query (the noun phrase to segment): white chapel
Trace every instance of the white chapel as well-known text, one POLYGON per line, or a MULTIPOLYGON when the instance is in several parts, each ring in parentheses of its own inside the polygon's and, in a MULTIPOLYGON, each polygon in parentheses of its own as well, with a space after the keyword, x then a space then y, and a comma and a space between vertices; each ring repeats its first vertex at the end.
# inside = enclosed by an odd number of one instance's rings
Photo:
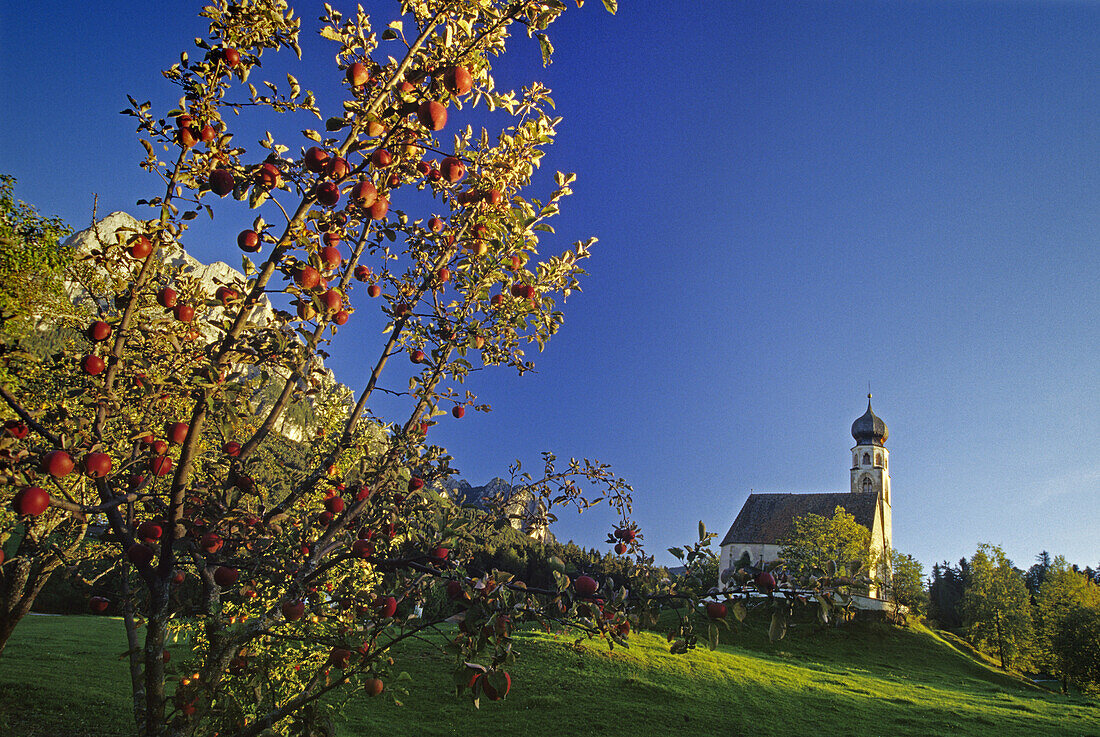
POLYGON ((751 493, 721 543, 719 571, 732 567, 747 552, 753 564, 778 560, 783 538, 792 532, 794 518, 809 513, 831 518, 837 505, 842 507, 871 532, 871 547, 876 560, 884 561, 880 575, 886 572, 884 551, 892 549, 891 491, 889 467, 889 452, 885 446, 889 433, 886 424, 872 411, 869 393, 867 411, 853 422, 851 432, 855 444, 851 451, 850 488, 849 492, 815 493, 751 493))

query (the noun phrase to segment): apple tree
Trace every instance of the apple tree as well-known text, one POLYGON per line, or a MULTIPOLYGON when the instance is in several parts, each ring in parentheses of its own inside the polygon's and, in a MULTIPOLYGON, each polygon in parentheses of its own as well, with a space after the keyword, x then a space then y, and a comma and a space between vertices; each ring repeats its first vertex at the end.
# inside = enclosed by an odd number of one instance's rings
MULTIPOLYGON (((379 29, 361 8, 347 14, 325 4, 318 32, 336 51, 328 76, 342 79, 343 98, 335 111, 324 111, 296 78, 259 81, 261 57, 283 49, 299 54, 300 19, 281 0, 216 0, 202 10, 210 32, 164 74, 181 91, 177 108, 164 112, 129 98, 147 169, 163 186, 146 200, 150 216, 104 234, 76 269, 90 315, 80 342, 56 360, 50 375, 64 390, 43 399, 11 382, 3 393, 18 428, 7 448, 4 528, 30 530, 43 545, 58 524, 94 528, 109 571, 121 579, 122 602, 92 597, 92 611, 121 610, 127 631, 134 716, 140 735, 319 733, 330 729, 327 695, 335 691, 398 695, 400 643, 455 621, 444 633, 455 655, 455 685, 474 700, 503 698, 510 688, 511 626, 528 619, 559 620, 620 643, 628 630, 626 588, 613 592, 588 577, 556 576, 554 587, 536 590, 500 571, 469 577, 450 551, 455 541, 475 539, 493 521, 459 508, 435 483, 452 471, 446 450, 429 441, 433 425, 489 408, 462 385, 471 371, 498 366, 530 371, 526 346, 542 348, 563 323, 559 303, 578 287, 594 238, 545 256, 539 243, 574 179, 559 172, 549 188, 534 177, 558 126, 547 89, 536 81, 519 91, 497 89, 491 64, 506 51, 516 29, 537 41, 546 60, 553 50, 544 32, 566 7, 557 1, 411 0, 401 4, 396 20, 379 29), (212 288, 164 257, 184 239, 189 220, 216 213, 229 195, 255 211, 226 245, 243 251, 243 275, 212 288), (304 467, 275 489, 264 477, 265 452, 289 407, 313 401, 320 427, 304 446, 304 467), (320 357, 337 337, 375 335, 385 329, 372 357, 361 342, 367 379, 354 398, 324 396, 320 357), (286 144, 269 133, 249 150, 234 135, 237 115, 266 115, 304 137, 286 144), (422 601, 441 592, 453 603, 453 615, 423 618, 422 601), (495 133, 460 121, 478 108, 504 123, 495 133), (381 395, 404 404, 400 414, 377 412, 381 395), (172 642, 187 643, 189 657, 171 659, 172 642), (255 402, 257 388, 270 392, 270 402, 255 402)), ((630 515, 630 487, 600 463, 547 457, 520 485, 533 504, 499 500, 497 515, 551 518, 562 507, 588 508, 588 485, 619 514, 623 548, 645 561, 630 515)), ((30 555, 19 552, 4 566, 22 565, 30 555)))

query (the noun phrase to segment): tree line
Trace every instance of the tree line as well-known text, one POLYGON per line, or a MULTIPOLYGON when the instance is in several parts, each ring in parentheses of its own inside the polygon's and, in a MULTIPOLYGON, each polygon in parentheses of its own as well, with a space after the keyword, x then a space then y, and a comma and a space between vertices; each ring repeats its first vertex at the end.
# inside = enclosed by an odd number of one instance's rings
POLYGON ((1072 685, 1085 691, 1100 690, 1100 571, 1070 563, 1062 556, 1043 551, 1029 569, 1023 570, 1013 565, 999 545, 981 544, 971 559, 961 558, 956 566, 945 561, 934 565, 929 583, 929 616, 941 627, 964 634, 971 643, 999 660, 1002 667, 1041 672, 1059 680, 1064 693, 1072 685))

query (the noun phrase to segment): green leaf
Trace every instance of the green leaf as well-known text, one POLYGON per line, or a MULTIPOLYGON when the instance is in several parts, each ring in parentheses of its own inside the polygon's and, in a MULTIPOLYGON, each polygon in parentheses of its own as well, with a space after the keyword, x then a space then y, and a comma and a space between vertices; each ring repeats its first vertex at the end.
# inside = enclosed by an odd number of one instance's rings
POLYGON ((554 48, 545 33, 536 33, 535 35, 540 45, 544 67, 550 64, 554 48))
POLYGON ((747 608, 743 600, 739 600, 732 604, 731 608, 734 615, 738 620, 740 622, 744 622, 747 616, 747 608))
POLYGON ((397 32, 392 29, 388 28, 383 31, 381 38, 385 41, 392 40, 396 40, 399 36, 397 32))
POLYGON ((682 549, 678 547, 668 548, 668 552, 673 555, 681 561, 683 561, 685 557, 684 553, 682 549))
POLYGON ((609 13, 614 14, 617 12, 618 5, 617 0, 602 0, 605 8, 609 13))
POLYGON ((719 633, 717 627, 713 624, 708 625, 708 633, 707 644, 709 649, 713 651, 717 649, 719 638, 719 633))
POLYGON ((704 521, 700 520, 698 524, 698 530, 699 540, 703 542, 706 538, 706 530, 705 526, 704 521))

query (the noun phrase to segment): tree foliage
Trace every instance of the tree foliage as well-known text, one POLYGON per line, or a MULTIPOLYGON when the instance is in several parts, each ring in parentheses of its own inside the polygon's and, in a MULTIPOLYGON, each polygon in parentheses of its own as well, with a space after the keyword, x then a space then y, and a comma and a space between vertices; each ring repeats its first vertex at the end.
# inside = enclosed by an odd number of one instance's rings
POLYGON ((72 315, 72 306, 64 294, 61 279, 62 271, 71 261, 71 256, 60 243, 73 231, 61 218, 41 216, 34 207, 14 198, 15 178, 0 173, 0 348, 3 352, 0 356, 5 362, 0 377, 8 384, 16 378, 7 369, 8 355, 40 320, 55 321, 72 315))
MULTIPOLYGON (((471 372, 506 366, 524 375, 534 367, 525 351, 542 348, 563 323, 562 302, 581 285, 594 237, 550 252, 544 242, 575 175, 535 176, 560 125, 548 89, 536 81, 519 91, 497 88, 492 67, 522 33, 535 40, 546 62, 553 50, 545 31, 567 6, 533 0, 410 0, 387 26, 325 4, 318 34, 334 45, 335 62, 316 82, 343 80, 343 100, 325 112, 298 79, 262 80, 261 57, 279 49, 300 55, 300 20, 283 0, 214 0, 201 11, 210 31, 163 74, 181 95, 167 112, 130 96, 128 109, 158 191, 138 203, 150 217, 96 230, 94 243, 65 270, 88 314, 63 348, 3 387, 9 415, 3 439, 0 534, 23 536, 2 569, 3 577, 68 553, 49 538, 63 524, 90 531, 92 611, 122 614, 136 729, 141 736, 331 734, 338 694, 401 699, 407 679, 400 668, 403 643, 433 634, 452 659, 451 684, 474 704, 507 696, 515 625, 560 623, 619 647, 633 628, 651 625, 668 600, 688 605, 670 649, 679 653, 697 644, 697 621, 709 619, 707 642, 714 648, 723 614, 654 566, 633 523, 630 486, 602 462, 545 455, 531 467, 516 465, 514 495, 475 509, 443 492, 453 459, 434 439, 433 426, 490 408, 463 385, 471 372), (525 529, 548 525, 563 508, 585 511, 600 502, 612 508, 614 559, 508 544, 479 560, 487 542, 519 517, 525 529), (196 216, 223 217, 222 198, 231 196, 256 211, 233 225, 244 272, 212 287, 175 255, 196 216), (326 346, 358 328, 367 377, 355 396, 324 392, 326 346), (275 431, 305 401, 313 433, 295 445, 280 444, 275 431), (256 150, 235 138, 238 114, 273 123, 256 150), (492 131, 454 123, 464 115, 501 124, 492 131), (187 657, 165 657, 169 642, 187 646, 187 657)), ((808 594, 767 574, 720 594, 737 614, 751 596, 773 608, 772 637, 782 637, 790 610, 808 594)), ((703 525, 687 557, 708 566, 711 535, 703 525)), ((836 608, 824 576, 811 589, 826 617, 836 608)))
POLYGON ((837 506, 831 518, 811 513, 795 518, 792 531, 782 543, 780 555, 789 573, 798 576, 808 575, 813 569, 825 570, 832 565, 853 574, 872 570, 874 562, 870 544, 870 531, 855 520, 854 516, 845 511, 843 507, 837 506))
POLYGON ((1022 573, 1015 568, 998 545, 981 544, 969 563, 970 571, 962 602, 965 623, 971 643, 998 655, 1002 669, 1014 665, 1022 667, 1027 664, 1032 651, 1034 633, 1029 596, 1022 573))
POLYGON ((1070 566, 1063 556, 1057 556, 1052 560, 1047 560, 1035 601, 1035 622, 1040 663, 1061 679, 1065 691, 1071 682, 1082 688, 1093 689, 1100 686, 1100 586, 1070 566))
POLYGON ((956 629, 962 627, 963 621, 962 602, 966 584, 969 578, 969 562, 963 557, 957 566, 952 566, 946 561, 934 564, 929 587, 929 615, 942 629, 956 629))
POLYGON ((907 607, 912 614, 920 615, 925 613, 928 606, 929 596, 924 577, 923 565, 910 555, 891 549, 890 582, 886 589, 887 596, 897 604, 907 607))
MULTIPOLYGON (((49 537, 60 525, 94 528, 105 574, 118 581, 89 602, 95 611, 121 612, 127 629, 135 722, 141 735, 315 733, 328 731, 334 689, 400 698, 403 679, 396 665, 402 642, 440 628, 449 644, 459 691, 474 699, 504 695, 512 649, 509 621, 553 617, 619 643, 626 620, 626 589, 575 590, 563 566, 546 589, 534 589, 506 570, 471 570, 458 552, 511 512, 508 503, 472 516, 433 485, 451 473, 449 455, 428 439, 434 424, 490 408, 462 386, 470 371, 504 365, 524 374, 534 366, 524 350, 543 347, 564 321, 559 304, 578 287, 595 238, 546 254, 543 242, 575 176, 560 172, 535 185, 535 174, 558 127, 548 90, 537 81, 518 91, 497 88, 491 67, 522 31, 550 55, 546 30, 565 8, 555 3, 454 0, 403 3, 392 24, 378 26, 360 9, 346 15, 326 5, 319 31, 336 53, 326 76, 345 80, 343 101, 326 114, 298 79, 259 80, 261 56, 282 49, 299 54, 300 18, 276 0, 215 0, 202 11, 210 32, 163 74, 181 93, 176 109, 161 112, 131 96, 128 110, 146 154, 141 163, 164 187, 141 202, 153 216, 98 235, 68 272, 90 313, 76 338, 42 365, 57 391, 36 395, 25 381, 4 383, 11 419, 4 440, 3 536, 33 542, 7 545, 4 580, 61 553, 49 537), (351 402, 333 402, 311 418, 318 432, 301 446, 265 454, 282 419, 304 398, 318 399, 325 345, 358 324, 381 339, 368 363, 369 378, 351 402), (237 226, 244 275, 210 289, 180 262, 169 260, 194 217, 221 215, 221 197, 231 195, 256 211, 237 226), (301 131, 303 146, 268 136, 252 151, 233 136, 240 113, 289 117, 270 131, 301 131), (424 602, 442 595, 455 604, 458 634, 425 614, 424 602), (473 107, 492 111, 497 131, 447 123, 473 107), (172 640, 189 643, 191 657, 168 663, 162 653, 172 640), (405 405, 388 417, 374 414, 382 392, 405 405), (257 317, 270 297, 275 317, 257 317)), ((614 506, 620 530, 630 529, 630 487, 604 464, 548 456, 521 476, 521 489, 548 520, 562 507, 587 508, 600 499, 614 506)), ((22 301, 18 318, 36 320, 42 308, 22 301)), ((631 538, 632 567, 645 567, 640 541, 631 538)))

